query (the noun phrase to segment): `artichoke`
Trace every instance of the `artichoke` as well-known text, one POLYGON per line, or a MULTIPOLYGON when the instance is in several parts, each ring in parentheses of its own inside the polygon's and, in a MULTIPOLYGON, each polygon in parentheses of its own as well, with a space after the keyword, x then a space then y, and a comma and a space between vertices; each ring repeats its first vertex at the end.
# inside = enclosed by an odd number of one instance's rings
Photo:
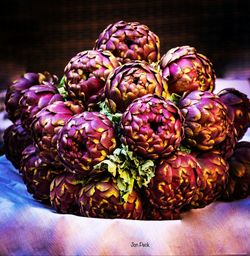
POLYGON ((80 209, 78 203, 79 196, 79 192, 83 186, 83 180, 80 179, 74 175, 70 173, 64 173, 55 177, 51 183, 50 188, 50 201, 52 206, 57 212, 62 213, 68 213, 80 215, 80 209))
POLYGON ((243 137, 247 130, 250 126, 250 101, 247 96, 247 95, 233 88, 228 88, 221 90, 218 94, 218 95, 223 103, 227 106, 229 114, 230 119, 231 118, 236 129, 238 134, 237 139, 239 140, 243 137))
POLYGON ((99 36, 95 43, 94 49, 99 49, 108 50, 112 52, 115 57, 122 63, 126 63, 135 60, 144 60, 149 63, 156 62, 160 59, 160 42, 158 36, 154 33, 145 25, 141 24, 138 22, 131 22, 119 21, 106 27, 106 28, 99 36))
POLYGON ((246 198, 250 193, 250 142, 245 141, 241 141, 236 144, 236 145, 234 153, 228 160, 229 166, 229 177, 227 185, 220 199, 225 201, 229 201, 246 198))
POLYGON ((50 185, 53 179, 58 175, 66 171, 65 169, 60 167, 59 168, 54 166, 41 156, 39 151, 34 145, 30 145, 24 149, 22 153, 22 157, 20 165, 20 171, 22 174, 23 180, 26 185, 28 192, 32 194, 34 198, 48 204, 50 200, 50 185))
POLYGON ((114 126, 112 122, 103 114, 96 112, 86 112, 73 116, 64 126, 59 133, 57 147, 59 156, 61 161, 71 172, 81 174, 84 176, 90 175, 88 174, 95 172, 92 167, 100 162, 106 158, 106 156, 112 153, 116 146, 116 142, 114 126))
POLYGON ((25 90, 19 102, 19 107, 21 111, 21 119, 23 127, 28 130, 30 129, 30 125, 32 122, 33 118, 35 115, 37 113, 43 108, 50 104, 51 104, 56 101, 63 101, 63 99, 54 85, 49 83, 47 84, 35 85, 25 90))
POLYGON ((105 86, 105 95, 108 100, 109 106, 112 112, 124 112, 129 105, 134 99, 138 98, 147 94, 153 94, 167 98, 169 96, 168 92, 167 85, 163 80, 159 71, 154 68, 145 62, 139 61, 132 61, 116 68, 109 76, 105 86))
POLYGON ((156 167, 155 176, 151 180, 148 186, 144 190, 145 198, 152 207, 156 208, 153 212, 149 214, 149 218, 156 218, 153 216, 161 216, 161 218, 172 218, 178 215, 183 207, 189 204, 192 200, 197 194, 200 183, 201 168, 196 158, 190 154, 180 151, 175 151, 172 155, 167 158, 161 160, 156 167))
POLYGON ((65 76, 65 88, 68 93, 69 99, 76 101, 86 107, 94 104, 101 100, 103 96, 103 89, 108 76, 111 71, 115 68, 119 66, 118 60, 114 57, 112 53, 108 51, 96 50, 87 50, 79 53, 71 59, 65 68, 64 72, 65 76))
POLYGON ((54 76, 51 75, 47 72, 43 73, 25 73, 22 77, 15 81, 7 88, 7 92, 5 100, 6 110, 8 114, 9 119, 14 122, 17 120, 21 118, 21 109, 19 109, 19 101, 23 94, 25 90, 34 85, 44 84, 49 83, 53 83, 57 82, 57 77, 53 75, 54 76))
POLYGON ((129 149, 144 157, 154 159, 167 156, 180 146, 183 136, 183 118, 179 109, 170 101, 154 95, 146 95, 137 99, 132 103, 129 106, 122 116, 120 124, 121 124, 121 131, 122 135, 121 140, 125 145, 128 145, 129 149))
POLYGON ((233 155, 236 144, 238 140, 237 138, 238 134, 236 129, 235 129, 234 125, 231 124, 229 127, 228 132, 226 135, 226 138, 221 142, 213 147, 212 151, 217 153, 221 154, 222 157, 227 160, 229 158, 233 155))
POLYGON ((128 196, 128 198, 126 202, 121 201, 121 196, 115 179, 111 177, 105 177, 98 180, 87 183, 81 190, 79 194, 79 199, 80 211, 82 216, 90 217, 105 218, 113 218, 136 219, 142 219, 143 214, 142 203, 140 195, 134 189, 128 196))
POLYGON ((197 52, 194 47, 186 46, 180 46, 182 47, 171 48, 167 53, 163 55, 159 63, 163 78, 167 80, 169 88, 169 93, 175 93, 181 95, 187 91, 199 90, 204 91, 210 91, 212 92, 215 86, 215 81, 216 77, 213 69, 212 64, 207 57, 197 52))
POLYGON ((60 130, 70 118, 74 115, 82 112, 84 110, 78 105, 74 104, 70 101, 62 102, 64 101, 57 101, 45 107, 34 116, 33 120, 31 125, 33 138, 38 147, 41 152, 41 155, 49 161, 51 161, 51 164, 57 165, 61 165, 58 155, 57 150, 56 144, 57 145, 58 134, 60 130))
POLYGON ((15 168, 19 169, 22 156, 22 152, 28 145, 33 144, 33 140, 31 134, 23 128, 22 124, 20 119, 13 124, 6 129, 5 129, 3 137, 4 141, 4 149, 6 157, 14 166, 15 168))
POLYGON ((195 196, 190 203, 191 208, 201 208, 206 206, 214 201, 221 196, 226 187, 228 179, 228 171, 229 165, 221 155, 211 152, 202 152, 195 156, 202 169, 201 173, 199 173, 199 177, 201 182, 199 187, 196 189, 198 190, 195 196))
MULTIPOLYGON (((181 214, 179 211, 157 208, 153 206, 148 202, 146 203, 145 203, 143 211, 144 212, 143 219, 148 220, 176 220, 181 219, 181 214)), ((145 200, 147 200, 146 197, 145 200)))
POLYGON ((211 92, 205 91, 201 91, 197 90, 183 94, 183 95, 179 101, 178 105, 185 119, 184 123, 185 139, 186 145, 194 149, 202 150, 210 150, 216 145, 225 140, 228 133, 229 127, 232 123, 227 114, 227 108, 222 102, 219 97, 211 92))

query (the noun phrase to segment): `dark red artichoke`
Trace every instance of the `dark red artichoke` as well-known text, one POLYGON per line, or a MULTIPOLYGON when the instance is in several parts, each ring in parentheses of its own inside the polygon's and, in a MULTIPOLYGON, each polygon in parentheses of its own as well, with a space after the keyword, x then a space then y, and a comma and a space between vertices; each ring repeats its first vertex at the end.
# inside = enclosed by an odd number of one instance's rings
POLYGON ((56 167, 50 163, 45 159, 41 156, 39 150, 35 146, 31 145, 24 149, 22 153, 22 157, 20 165, 20 171, 22 174, 23 180, 26 185, 28 192, 32 194, 34 198, 48 204, 50 201, 50 185, 53 179, 58 175, 66 171, 61 167, 56 167))
POLYGON ((220 199, 225 201, 229 201, 241 199, 246 198, 249 194, 250 196, 250 142, 246 141, 241 141, 236 144, 236 145, 234 153, 228 160, 229 166, 229 179, 226 188, 223 193, 220 199))
POLYGON ((186 46, 180 46, 182 47, 171 48, 167 53, 163 55, 159 63, 160 67, 162 71, 162 75, 166 80, 169 86, 169 93, 175 93, 181 95, 185 92, 197 90, 206 91, 208 90, 212 92, 215 86, 215 81, 216 77, 213 69, 212 64, 207 57, 197 52, 194 47, 186 46))
POLYGON ((43 73, 25 73, 22 77, 15 81, 8 87, 6 96, 5 100, 6 110, 8 114, 9 119, 13 121, 14 122, 19 119, 21 118, 21 110, 19 107, 19 101, 23 94, 25 90, 34 85, 44 84, 49 83, 53 83, 57 82, 57 77, 53 75, 53 76, 48 73, 49 72, 45 72, 43 73))
POLYGON ((132 61, 116 68, 109 76, 105 86, 105 95, 108 100, 109 106, 113 112, 121 112, 123 113, 132 101, 147 94, 153 94, 167 98, 169 95, 167 85, 163 80, 159 71, 148 64, 148 63, 140 61, 132 61))
POLYGON ((172 155, 167 158, 161 160, 160 163, 156 166, 155 175, 150 181, 149 185, 144 190, 145 195, 145 199, 152 207, 156 208, 153 212, 149 213, 149 218, 153 219, 160 215, 162 219, 163 218, 168 218, 172 219, 180 213, 181 209, 191 203, 192 199, 197 195, 200 184, 201 167, 195 157, 187 153, 180 151, 175 151, 172 155))
POLYGON ((22 156, 22 152, 28 145, 33 144, 33 140, 31 134, 22 127, 21 120, 19 119, 13 124, 7 128, 4 132, 4 137, 3 135, 4 143, 4 149, 6 157, 14 166, 15 168, 19 169, 22 156))
POLYGON ((250 126, 250 101, 247 96, 247 95, 233 88, 226 88, 219 92, 218 95, 223 103, 227 106, 229 115, 238 133, 237 138, 239 140, 243 137, 247 130, 250 126))
POLYGON ((48 159, 52 163, 50 164, 61 165, 57 151, 57 144, 58 134, 60 130, 70 118, 74 115, 82 112, 84 110, 80 106, 75 104, 70 101, 62 102, 64 101, 57 101, 45 107, 34 116, 33 121, 31 125, 33 137, 43 157, 48 159))
POLYGON ((236 144, 238 140, 237 137, 238 134, 233 124, 232 124, 230 125, 229 126, 228 133, 226 134, 226 138, 221 142, 213 147, 212 151, 221 154, 221 155, 224 159, 228 159, 229 158, 233 155, 236 144))
POLYGON ((121 140, 125 145, 128 145, 129 149, 146 158, 156 159, 160 157, 164 157, 170 154, 179 147, 183 137, 183 118, 180 111, 173 102, 154 95, 146 95, 132 102, 123 114, 121 120, 121 131, 122 135, 121 140))
POLYGON ((43 108, 50 104, 51 104, 56 101, 63 101, 62 97, 59 93, 57 89, 53 84, 47 83, 48 84, 35 85, 25 90, 19 102, 19 107, 21 111, 21 119, 23 127, 28 130, 30 129, 30 125, 32 122, 34 116, 43 108))
POLYGON ((92 167, 106 158, 106 156, 112 153, 116 146, 116 137, 113 123, 103 114, 96 112, 85 112, 73 116, 64 126, 61 130, 58 137, 58 145, 57 143, 58 153, 61 161, 71 172, 81 174, 85 176, 91 173, 95 172, 92 167))
POLYGON ((197 192, 190 203, 190 208, 201 208, 206 206, 214 201, 221 196, 226 187, 228 179, 228 171, 229 165, 221 155, 211 152, 206 152, 202 153, 199 153, 195 156, 202 169, 201 173, 199 173, 199 177, 201 182, 197 189, 197 192))
POLYGON ((150 63, 157 62, 160 58, 160 41, 157 35, 151 31, 149 29, 146 25, 141 24, 138 22, 131 22, 119 21, 106 27, 106 28, 99 36, 95 43, 94 49, 99 49, 108 50, 112 52, 117 58, 121 63, 125 63, 129 62, 133 60, 144 60, 150 63))
POLYGON ((81 190, 79 194, 79 199, 80 211, 82 216, 90 217, 105 218, 112 218, 135 219, 142 219, 143 214, 142 203, 139 193, 134 190, 128 195, 127 201, 123 202, 121 200, 121 194, 115 179, 111 177, 106 177, 95 181, 93 181, 84 186, 81 190))
POLYGON ((70 173, 63 173, 63 174, 56 176, 51 183, 50 188, 50 201, 52 206, 57 212, 66 214, 67 213, 80 215, 80 208, 78 204, 79 198, 79 192, 83 186, 83 180, 70 173))
POLYGON ((79 53, 69 61, 64 71, 65 75, 65 89, 67 90, 69 99, 73 101, 76 101, 86 107, 87 107, 96 103, 103 98, 104 88, 105 83, 110 72, 115 68, 119 66, 118 60, 114 57, 112 53, 108 51, 96 50, 87 50, 79 53))
POLYGON ((185 119, 184 123, 185 137, 185 141, 186 145, 194 149, 203 150, 210 150, 216 145, 225 140, 229 130, 229 126, 233 124, 228 117, 227 108, 217 95, 207 91, 201 91, 197 90, 184 94, 179 101, 178 105, 185 119))

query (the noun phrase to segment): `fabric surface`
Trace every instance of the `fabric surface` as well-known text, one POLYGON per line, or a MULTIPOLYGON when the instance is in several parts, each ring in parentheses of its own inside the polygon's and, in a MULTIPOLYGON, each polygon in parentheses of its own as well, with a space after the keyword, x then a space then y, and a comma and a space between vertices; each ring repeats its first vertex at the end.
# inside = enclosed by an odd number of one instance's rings
MULTIPOLYGON (((28 193, 18 172, 3 155, 0 159, 0 255, 95 255, 250 255, 250 197, 229 203, 225 202, 215 202, 202 209, 192 210, 182 215, 182 220, 166 221, 142 221, 115 219, 101 219, 80 217, 68 214, 58 214, 52 209, 39 203, 28 193)), ((249 83, 238 83, 241 90, 249 95, 249 83)), ((233 82, 222 81, 218 79, 220 85, 219 89, 231 86, 233 82)), ((250 141, 249 130, 243 140, 250 141)))
POLYGON ((0 160, 0 255, 126 255, 220 255, 225 254, 250 255, 250 196, 246 199, 228 203, 222 202, 215 202, 202 209, 193 210, 183 214, 181 220, 167 221, 137 221, 133 220, 85 218, 68 214, 57 214, 54 210, 35 201, 27 191, 18 172, 3 155, 0 160))

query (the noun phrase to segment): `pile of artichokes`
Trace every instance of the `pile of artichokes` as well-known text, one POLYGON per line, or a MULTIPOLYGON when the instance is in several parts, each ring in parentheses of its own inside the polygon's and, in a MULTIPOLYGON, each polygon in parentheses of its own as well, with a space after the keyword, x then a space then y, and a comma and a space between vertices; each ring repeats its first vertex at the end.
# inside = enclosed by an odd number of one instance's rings
POLYGON ((172 49, 160 56, 160 39, 148 27, 137 22, 120 21, 108 26, 99 36, 92 49, 83 51, 77 54, 66 64, 63 77, 59 80, 56 75, 48 73, 26 73, 8 87, 5 103, 8 117, 14 123, 4 131, 4 144, 6 156, 19 171, 29 192, 38 200, 53 207, 58 213, 69 213, 87 217, 141 219, 147 220, 180 219, 182 212, 204 207, 216 200, 230 201, 247 197, 250 193, 250 142, 240 141, 250 125, 250 102, 247 96, 235 88, 224 89, 217 94, 213 93, 216 83, 216 76, 211 61, 191 46, 181 46, 172 49))

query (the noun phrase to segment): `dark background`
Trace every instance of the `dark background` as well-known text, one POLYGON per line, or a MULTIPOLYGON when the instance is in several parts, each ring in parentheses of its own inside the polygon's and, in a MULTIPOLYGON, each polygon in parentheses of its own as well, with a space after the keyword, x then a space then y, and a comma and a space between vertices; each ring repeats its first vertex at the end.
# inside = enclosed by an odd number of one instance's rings
POLYGON ((93 48, 95 41, 99 35, 110 23, 114 23, 120 20, 131 21, 138 21, 146 25, 159 36, 161 43, 161 53, 163 54, 173 47, 189 44, 205 55, 213 62, 217 77, 250 78, 250 33, 249 22, 250 0, 210 0, 206 1, 194 0, 183 1, 179 0, 170 1, 166 0, 142 1, 138 0, 128 1, 101 0, 95 1, 74 1, 64 0, 60 1, 46 0, 41 1, 29 0, 0 0, 0 84, 1 88, 5 87, 9 82, 27 71, 41 72, 46 70, 60 77, 66 64, 76 53, 93 48))

